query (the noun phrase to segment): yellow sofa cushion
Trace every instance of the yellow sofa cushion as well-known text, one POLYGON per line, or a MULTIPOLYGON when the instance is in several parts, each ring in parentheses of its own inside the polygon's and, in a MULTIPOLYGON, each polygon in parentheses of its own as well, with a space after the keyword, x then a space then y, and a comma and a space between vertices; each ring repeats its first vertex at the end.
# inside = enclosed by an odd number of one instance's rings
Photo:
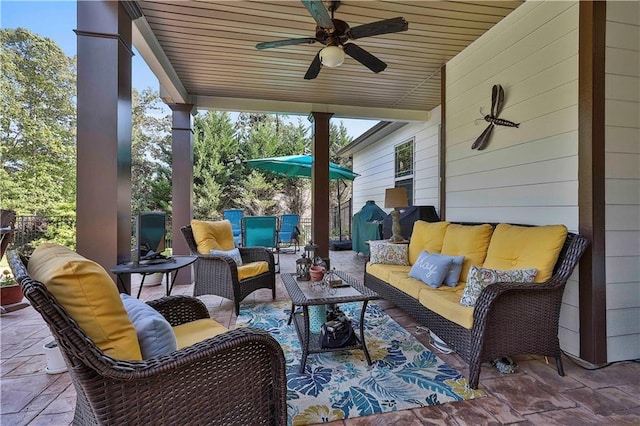
POLYGON ((465 256, 460 277, 460 282, 466 282, 469 269, 472 265, 482 265, 485 259, 493 231, 493 227, 489 224, 475 225, 466 225, 452 224, 447 227, 442 246, 441 253, 450 256, 465 256))
POLYGON ((447 229, 450 225, 449 222, 428 222, 417 220, 414 224, 412 232, 408 251, 409 263, 411 266, 415 263, 421 252, 425 250, 431 253, 441 253, 443 243, 447 229))
POLYGON ((433 289, 425 286, 421 291, 418 299, 420 303, 432 311, 467 329, 472 329, 473 325, 473 307, 467 307, 459 304, 464 288, 464 284, 459 284, 455 288, 443 286, 436 289, 433 289))
POLYGON ((177 341, 177 348, 180 349, 219 335, 227 331, 227 328, 210 318, 205 318, 172 327, 177 341))
POLYGON ((554 267, 567 236, 567 228, 563 225, 554 225, 527 227, 504 224, 498 224, 494 230, 483 267, 496 270, 537 269, 538 271, 534 282, 539 283, 547 281, 552 275, 554 267))
POLYGON ((101 350, 117 359, 128 360, 141 360, 142 356, 135 329, 125 309, 117 288, 112 279, 101 266, 65 247, 50 243, 44 243, 37 247, 28 263, 28 272, 32 278, 43 283, 48 290, 101 350))
POLYGON ((215 221, 209 221, 191 220, 191 225, 195 242, 196 242, 199 254, 210 254, 211 250, 221 250, 225 251, 232 250, 235 246, 231 224, 229 220, 215 221))
POLYGON ((421 290, 427 285, 420 280, 408 276, 408 272, 396 271, 389 274, 388 284, 389 284, 409 295, 417 300, 421 290))
POLYGON ((370 274, 383 281, 388 282, 389 275, 391 272, 395 272, 399 271, 404 272, 408 275, 408 273, 411 267, 406 265, 377 264, 367 263, 366 268, 366 272, 370 274))
POLYGON ((249 263, 242 265, 237 268, 238 272, 238 277, 240 281, 247 278, 253 277, 258 275, 269 271, 269 264, 264 261, 258 261, 249 263))

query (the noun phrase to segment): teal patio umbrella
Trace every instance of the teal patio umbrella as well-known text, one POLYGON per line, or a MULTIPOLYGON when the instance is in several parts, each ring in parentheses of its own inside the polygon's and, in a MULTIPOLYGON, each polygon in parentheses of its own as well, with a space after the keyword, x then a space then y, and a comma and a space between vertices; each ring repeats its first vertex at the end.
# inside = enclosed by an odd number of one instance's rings
MULTIPOLYGON (((311 176, 313 157, 309 155, 294 155, 287 156, 264 158, 251 160, 247 160, 246 164, 253 168, 265 171, 269 171, 281 175, 291 177, 303 177, 310 178, 311 176)), ((342 179, 353 180, 359 175, 346 168, 331 162, 329 164, 329 180, 342 179)))
MULTIPOLYGON (((294 155, 287 156, 264 158, 245 161, 249 166, 259 170, 268 171, 281 175, 289 177, 299 177, 310 178, 311 176, 313 157, 309 155, 294 155)), ((354 180, 359 174, 355 173, 350 170, 330 161, 329 166, 329 180, 337 180, 341 179, 354 180)), ((342 209, 340 201, 341 196, 339 183, 337 187, 338 195, 338 210, 342 209)), ((342 229, 340 217, 338 215, 338 224, 340 236, 340 240, 342 240, 342 229)))

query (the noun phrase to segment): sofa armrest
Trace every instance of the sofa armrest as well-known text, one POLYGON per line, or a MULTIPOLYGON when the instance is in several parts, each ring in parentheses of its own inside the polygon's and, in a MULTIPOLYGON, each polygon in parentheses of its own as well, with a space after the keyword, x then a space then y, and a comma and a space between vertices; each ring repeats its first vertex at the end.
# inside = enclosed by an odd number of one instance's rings
POLYGON ((175 326, 196 320, 210 317, 208 310, 205 304, 198 299, 193 297, 175 295, 177 296, 169 296, 147 302, 147 304, 162 314, 172 326, 175 326))
POLYGON ((101 419, 110 423, 134 423, 141 418, 150 419, 158 418, 158 413, 162 413, 162 423, 171 424, 185 423, 187 419, 206 419, 207 423, 226 424, 251 424, 256 418, 267 424, 287 424, 285 360, 283 352, 278 342, 265 331, 251 328, 240 328, 219 335, 169 354, 138 362, 121 363, 128 368, 114 368, 101 372, 112 380, 104 383, 105 416, 113 415, 108 408, 110 395, 118 395, 121 400, 138 400, 133 396, 143 394, 146 400, 154 400, 153 404, 131 407, 128 413, 118 413, 122 417, 101 419))
POLYGON ((477 324, 482 324, 487 321, 487 316, 500 305, 508 302, 511 306, 502 306, 503 310, 510 311, 517 315, 522 315, 523 309, 529 310, 533 309, 540 310, 556 309, 559 310, 558 299, 561 301, 562 295, 564 288, 564 283, 559 283, 551 280, 544 283, 534 284, 512 283, 497 283, 487 286, 481 293, 476 303, 474 310, 474 329, 477 324))

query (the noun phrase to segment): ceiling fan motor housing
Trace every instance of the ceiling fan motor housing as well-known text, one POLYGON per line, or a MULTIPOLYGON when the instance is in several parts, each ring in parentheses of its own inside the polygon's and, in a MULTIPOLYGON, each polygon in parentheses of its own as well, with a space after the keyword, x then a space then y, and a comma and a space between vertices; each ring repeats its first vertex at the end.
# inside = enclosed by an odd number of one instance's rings
POLYGON ((343 44, 351 38, 348 34, 350 27, 345 21, 337 19, 332 19, 333 25, 334 23, 334 28, 330 28, 326 29, 319 26, 316 27, 316 40, 321 43, 327 45, 332 45, 343 44))

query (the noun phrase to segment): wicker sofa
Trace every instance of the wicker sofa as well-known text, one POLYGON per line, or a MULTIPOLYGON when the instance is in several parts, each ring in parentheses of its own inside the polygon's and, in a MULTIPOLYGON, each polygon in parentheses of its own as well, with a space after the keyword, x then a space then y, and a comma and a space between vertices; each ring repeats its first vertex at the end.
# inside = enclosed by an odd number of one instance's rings
MULTIPOLYGON (((166 354, 140 360, 124 360, 113 356, 100 348, 45 285, 30 276, 29 260, 10 250, 7 256, 10 265, 27 298, 47 323, 61 350, 77 395, 73 424, 86 425, 92 424, 217 425, 285 425, 287 420, 285 360, 281 347, 269 334, 258 329, 246 328, 223 332, 166 354)), ((172 327, 183 327, 201 321, 213 324, 206 306, 196 298, 184 296, 169 296, 147 303, 166 318, 172 327)))
MULTIPOLYGON (((482 290, 473 308, 457 307, 464 284, 464 272, 457 287, 444 292, 425 285, 416 285, 408 275, 411 266, 367 264, 364 279, 365 285, 407 312, 420 324, 426 327, 444 341, 469 363, 469 385, 477 390, 482 363, 501 357, 522 354, 536 354, 555 358, 558 374, 564 375, 558 336, 559 315, 565 284, 588 245, 588 241, 580 235, 568 232, 563 242, 559 239, 557 260, 553 269, 549 269, 550 278, 531 284, 500 282, 488 286, 482 290), (438 313, 427 307, 438 295, 446 295, 449 300, 439 305, 438 313), (469 309, 468 322, 461 321, 454 311, 464 310, 469 309), (407 290, 406 283, 413 284, 414 291, 407 290), (394 285, 387 281, 394 281, 394 285)), ((424 230, 424 223, 417 221, 412 236, 410 245, 415 245, 414 240, 424 240, 424 235, 416 236, 416 229, 424 230)), ((475 255, 476 264, 483 267, 484 256, 475 255)), ((479 224, 465 223, 454 226, 478 226, 479 224)), ((489 236, 489 247, 495 238, 495 233, 489 236)), ((538 228, 522 225, 515 228, 531 229, 538 228)), ((420 248, 409 246, 409 253, 420 248)), ((448 253, 443 250, 443 254, 459 255, 464 253, 448 253)), ((493 230, 498 224, 490 224, 493 230)), ((439 253, 437 246, 432 252, 439 253)), ((440 248, 445 248, 440 240, 440 248)))

